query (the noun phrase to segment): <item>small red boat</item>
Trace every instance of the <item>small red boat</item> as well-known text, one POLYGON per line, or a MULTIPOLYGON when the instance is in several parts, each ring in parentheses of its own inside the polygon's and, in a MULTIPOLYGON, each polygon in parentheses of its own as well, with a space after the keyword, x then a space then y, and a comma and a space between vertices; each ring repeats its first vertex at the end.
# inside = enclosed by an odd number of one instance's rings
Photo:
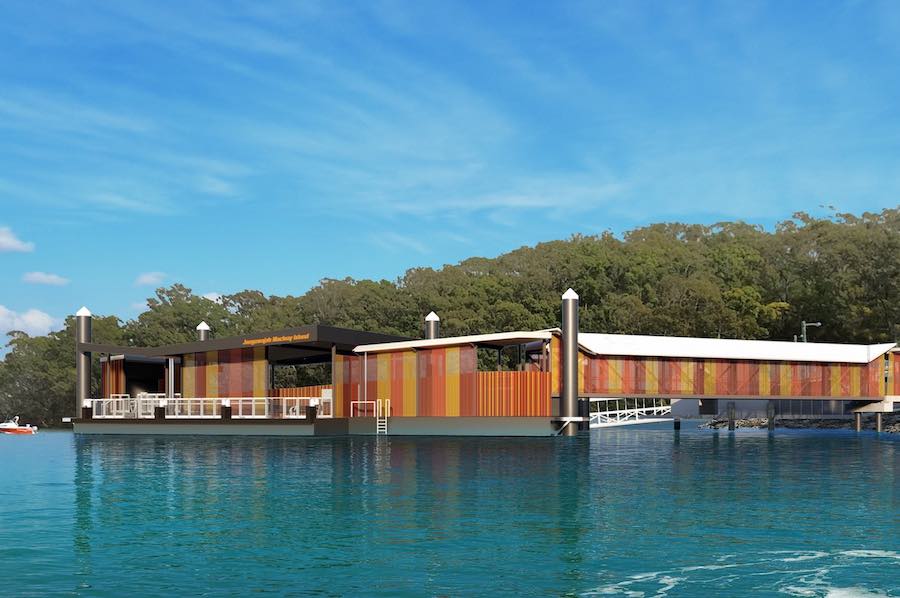
POLYGON ((18 422, 18 416, 11 420, 1 423, 0 424, 0 434, 28 435, 37 433, 38 427, 28 424, 20 425, 18 422))

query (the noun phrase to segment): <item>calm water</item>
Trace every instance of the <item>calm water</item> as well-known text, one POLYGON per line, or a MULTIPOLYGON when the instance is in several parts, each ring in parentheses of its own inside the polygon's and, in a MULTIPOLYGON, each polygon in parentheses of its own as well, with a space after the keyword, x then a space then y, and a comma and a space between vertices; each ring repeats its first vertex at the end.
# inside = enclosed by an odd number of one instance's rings
POLYGON ((681 432, 623 429, 593 433, 592 441, 557 439, 413 439, 89 438, 45 431, 32 438, 0 436, 0 568, 4 595, 232 595, 267 592, 277 595, 589 595, 672 596, 774 594, 805 596, 900 595, 900 475, 897 438, 837 432, 681 432))

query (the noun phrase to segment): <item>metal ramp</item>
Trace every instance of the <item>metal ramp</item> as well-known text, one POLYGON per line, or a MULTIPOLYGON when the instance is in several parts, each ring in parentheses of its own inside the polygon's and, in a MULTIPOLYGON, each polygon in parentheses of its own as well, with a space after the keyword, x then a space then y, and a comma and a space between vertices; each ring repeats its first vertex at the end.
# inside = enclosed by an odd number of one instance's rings
POLYGON ((590 402, 590 429, 603 428, 671 421, 671 407, 669 399, 651 398, 601 398, 591 397, 590 402))

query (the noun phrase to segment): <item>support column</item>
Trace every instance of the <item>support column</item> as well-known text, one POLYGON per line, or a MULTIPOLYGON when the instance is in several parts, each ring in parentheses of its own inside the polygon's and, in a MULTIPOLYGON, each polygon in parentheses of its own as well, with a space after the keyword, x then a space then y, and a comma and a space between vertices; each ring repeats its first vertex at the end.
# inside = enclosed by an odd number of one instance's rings
POLYGON ((880 411, 875 413, 876 423, 876 432, 880 434, 883 430, 883 415, 880 411))
POLYGON ((577 436, 578 426, 570 418, 578 416, 578 332, 579 328, 578 315, 579 298, 576 292, 570 288, 562 296, 562 386, 561 391, 560 414, 563 418, 564 436, 577 436))
POLYGON ((776 414, 775 403, 772 399, 767 402, 767 426, 769 431, 774 431, 775 427, 775 416, 776 414))
POLYGON ((859 412, 854 412, 854 428, 856 432, 862 432, 862 414, 859 412))
POLYGON ((80 343, 92 343, 92 314, 86 307, 82 307, 75 315, 76 365, 76 378, 75 417, 81 417, 82 407, 91 406, 86 404, 90 397, 92 357, 90 352, 82 350, 80 343))
POLYGON ((425 318, 425 339, 435 339, 439 338, 440 324, 440 319, 434 311, 431 311, 425 318))
POLYGON ((210 327, 205 321, 201 321, 201 322, 196 328, 198 335, 198 341, 205 341, 209 340, 210 332, 210 327))
POLYGON ((735 431, 735 404, 733 400, 727 403, 726 410, 727 408, 728 430, 730 431, 735 431))
POLYGON ((166 363, 166 399, 174 399, 175 391, 175 358, 172 357, 168 357, 166 363))

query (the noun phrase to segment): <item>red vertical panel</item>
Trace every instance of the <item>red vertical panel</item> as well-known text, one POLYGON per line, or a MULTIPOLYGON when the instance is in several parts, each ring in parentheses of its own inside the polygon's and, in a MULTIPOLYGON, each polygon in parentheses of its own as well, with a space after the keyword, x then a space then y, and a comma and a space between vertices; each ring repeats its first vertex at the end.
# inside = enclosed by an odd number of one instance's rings
POLYGON ((622 359, 622 386, 623 394, 627 395, 634 394, 634 390, 635 386, 634 381, 634 358, 624 357, 622 359))
POLYGON ((232 376, 231 381, 231 390, 234 394, 230 396, 243 397, 243 391, 244 383, 243 378, 244 374, 243 369, 243 351, 240 349, 231 349, 229 357, 230 371, 232 376))
POLYGON ((660 358, 658 361, 658 369, 657 394, 664 395, 669 394, 671 386, 671 360, 667 358, 660 358))
POLYGON ((770 362, 763 365, 769 369, 769 376, 770 396, 780 396, 781 392, 780 386, 780 365, 773 362, 770 362))
POLYGON ((364 383, 366 388, 365 397, 365 401, 375 401, 380 398, 377 391, 377 378, 378 374, 377 367, 377 356, 373 354, 366 356, 366 364, 365 373, 366 379, 364 383))
POLYGON ((747 394, 754 396, 759 395, 759 379, 761 363, 753 361, 755 362, 748 362, 747 367, 748 374, 747 375, 747 394))
POLYGON ((242 397, 253 397, 254 374, 253 363, 253 349, 240 349, 241 361, 242 397))
POLYGON ((420 416, 428 416, 432 415, 430 408, 431 402, 431 383, 432 377, 430 372, 431 360, 431 350, 421 350, 416 352, 418 377, 417 384, 417 414, 420 416))
POLYGON ((700 396, 705 396, 704 373, 704 361, 699 359, 693 362, 694 372, 694 378, 693 382, 694 388, 694 394, 700 396))
POLYGON ((717 395, 724 396, 728 396, 732 394, 728 377, 732 368, 732 363, 721 360, 713 360, 712 363, 714 368, 715 378, 715 387, 717 395))
POLYGON ((815 364, 805 363, 803 364, 798 364, 798 370, 800 374, 800 392, 801 396, 813 396, 814 392, 814 386, 813 381, 815 364))
POLYGON ((831 364, 820 364, 820 396, 831 396, 831 381, 832 369, 831 364))
POLYGON ((216 363, 207 365, 211 368, 215 368, 213 372, 217 381, 217 392, 219 397, 231 397, 230 390, 230 373, 228 369, 228 360, 229 354, 227 350, 216 352, 216 363))
POLYGON ((850 372, 850 368, 848 364, 840 364, 840 375, 841 395, 845 397, 850 396, 851 387, 850 380, 851 375, 850 372))
POLYGON ((435 415, 442 416, 446 416, 446 380, 447 376, 446 365, 446 349, 438 349, 435 362, 437 375, 435 378, 435 406, 434 404, 435 415))
POLYGON ((403 393, 403 364, 404 352, 396 352, 390 354, 390 365, 389 369, 390 381, 391 406, 392 414, 403 415, 404 402, 406 398, 403 393))
POLYGON ((193 397, 204 398, 207 396, 207 388, 206 379, 208 363, 207 355, 204 351, 200 353, 195 353, 195 373, 194 377, 195 385, 193 397))
POLYGON ((477 397, 476 384, 477 362, 477 353, 475 347, 471 346, 460 347, 460 416, 472 416, 477 415, 477 397))
POLYGON ((348 370, 349 374, 348 383, 348 388, 346 406, 347 410, 344 412, 350 414, 350 402, 360 400, 360 387, 362 371, 362 356, 348 356, 349 366, 348 370))
POLYGON ((803 385, 803 381, 801 369, 799 363, 790 363, 787 367, 791 367, 791 390, 790 392, 792 396, 802 396, 803 385))
POLYGON ((600 392, 604 394, 609 393, 610 389, 610 371, 611 363, 608 358, 603 358, 595 360, 599 371, 600 383, 599 388, 600 392))
POLYGON ((635 394, 641 395, 646 394, 646 390, 647 364, 645 359, 641 358, 636 358, 633 360, 634 368, 634 386, 635 394))
POLYGON ((891 360, 893 363, 893 392, 890 394, 896 395, 900 395, 900 354, 896 353, 891 353, 891 360))

